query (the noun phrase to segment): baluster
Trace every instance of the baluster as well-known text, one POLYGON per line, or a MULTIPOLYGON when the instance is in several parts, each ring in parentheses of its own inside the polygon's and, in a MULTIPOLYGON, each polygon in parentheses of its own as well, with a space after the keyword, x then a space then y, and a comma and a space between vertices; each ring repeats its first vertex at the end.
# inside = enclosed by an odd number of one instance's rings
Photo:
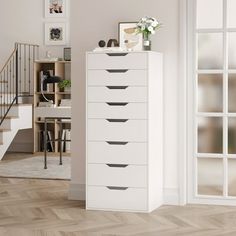
POLYGON ((29 86, 28 84, 29 88, 29 94, 30 96, 30 91, 31 83, 30 78, 31 80, 31 56, 30 51, 31 53, 31 48, 29 44, 28 48, 29 52, 28 51, 29 57, 29 69, 28 67, 29 73, 29 78, 28 76, 29 86))
POLYGON ((5 107, 6 101, 6 97, 4 93, 5 91, 5 83, 3 82, 4 80, 5 82, 6 73, 6 69, 4 69, 4 79, 3 80, 2 83, 4 88, 3 92, 4 90, 3 94, 4 98, 4 106, 3 104, 4 109, 3 110, 5 115, 5 107))
POLYGON ((16 54, 14 54, 13 59, 13 86, 12 91, 14 98, 15 96, 15 75, 16 71, 14 70, 16 70, 15 63, 16 54))
POLYGON ((9 75, 9 67, 7 64, 7 71, 6 84, 4 80, 4 82, 6 85, 6 96, 7 98, 6 101, 7 106, 9 101, 8 93, 9 95, 8 91, 8 87, 9 75))
MULTIPOLYGON (((19 81, 18 83, 19 79, 19 71, 21 71, 21 54, 20 57, 20 61, 19 58, 19 47, 17 47, 16 54, 16 61, 15 59, 16 65, 15 64, 16 72, 16 76, 15 74, 16 78, 16 83, 15 81, 16 85, 16 90, 15 88, 16 95, 16 104, 18 104, 18 94, 19 90, 18 92, 19 86, 19 81)), ((20 47, 20 52, 21 50, 21 45, 20 47)))
POLYGON ((17 94, 17 98, 20 92, 21 92, 22 86, 21 78, 22 74, 22 45, 20 45, 20 49, 19 51, 20 55, 19 60, 19 67, 17 64, 17 68, 19 68, 17 80, 17 84, 18 82, 17 86, 18 90, 17 94))
POLYGON ((11 96, 12 98, 11 94, 11 90, 12 80, 12 70, 11 72, 12 68, 12 58, 10 61, 10 69, 9 74, 10 72, 9 79, 9 103, 10 105, 12 101, 10 100, 12 100, 11 96))
MULTIPOLYGON (((3 110, 2 112, 3 105, 2 107, 3 102, 3 98, 2 94, 3 96, 2 84, 1 82, 1 120, 3 116, 3 110)), ((0 81, 2 81, 2 72, 1 75, 1 80, 0 81)))
MULTIPOLYGON (((36 48, 37 47, 33 46, 33 57, 32 70, 32 79, 34 76, 34 68, 35 56, 35 52, 36 48)), ((34 90, 33 85, 32 87, 32 91, 31 89, 32 93, 33 95, 34 90)), ((33 81, 32 85, 33 83, 34 83, 33 81)))
POLYGON ((24 87, 23 85, 24 88, 22 92, 25 92, 26 90, 26 75, 27 77, 26 72, 26 45, 24 45, 24 82, 23 80, 24 87))
POLYGON ((4 79, 4 70, 2 70, 1 75, 1 81, 0 79, 1 83, 0 85, 1 87, 1 120, 0 125, 2 122, 2 121, 4 110, 4 104, 3 106, 4 103, 3 98, 4 100, 3 92, 3 88, 2 87, 3 83, 2 82, 4 79))

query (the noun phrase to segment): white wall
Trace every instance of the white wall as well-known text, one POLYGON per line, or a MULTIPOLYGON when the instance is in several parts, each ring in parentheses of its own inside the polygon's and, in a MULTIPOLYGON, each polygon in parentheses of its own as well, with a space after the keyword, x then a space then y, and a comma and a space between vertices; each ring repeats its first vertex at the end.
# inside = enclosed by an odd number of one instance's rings
MULTIPOLYGON (((63 50, 64 46, 52 46, 44 47, 44 22, 49 21, 44 18, 44 0, 1 0, 0 15, 0 70, 10 55, 14 48, 14 43, 19 42, 34 43, 40 45, 40 57, 45 57, 46 51, 49 50, 52 57, 63 57, 63 50)), ((32 131, 26 130, 28 131, 20 131, 10 149, 12 151, 32 151, 32 131)), ((58 21, 60 22, 65 20, 54 19, 50 21, 58 21)))
POLYGON ((44 18, 44 0, 2 0, 0 10, 0 27, 1 31, 0 44, 0 68, 1 68, 12 51, 13 51, 15 42, 22 42, 35 43, 40 45, 41 47, 42 56, 45 56, 47 50, 51 51, 53 57, 62 57, 63 53, 63 47, 56 46, 44 47, 44 22, 46 21, 44 18))
POLYGON ((101 39, 107 40, 110 38, 117 38, 118 30, 118 22, 125 21, 136 21, 143 16, 153 16, 163 23, 163 27, 158 32, 152 39, 153 45, 153 50, 163 52, 164 56, 164 97, 165 101, 164 110, 165 129, 164 142, 164 182, 166 203, 178 202, 178 132, 177 134, 178 115, 177 111, 178 99, 178 35, 179 26, 178 13, 179 9, 178 0, 121 0, 117 1, 111 0, 102 0, 98 1, 90 0, 71 0, 71 32, 72 54, 72 78, 73 82, 72 93, 72 116, 73 120, 72 129, 72 181, 70 191, 70 198, 79 199, 84 197, 85 169, 85 52, 91 50, 97 46, 97 42, 101 39))

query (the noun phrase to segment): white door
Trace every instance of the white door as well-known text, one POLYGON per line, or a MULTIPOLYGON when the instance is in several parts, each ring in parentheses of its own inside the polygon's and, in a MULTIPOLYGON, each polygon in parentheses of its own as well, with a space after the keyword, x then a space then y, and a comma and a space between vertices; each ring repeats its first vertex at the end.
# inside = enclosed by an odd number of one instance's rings
POLYGON ((193 203, 222 204, 236 205, 236 0, 189 0, 189 60, 189 94, 188 98, 189 106, 189 158, 188 173, 189 185, 188 202, 193 203))

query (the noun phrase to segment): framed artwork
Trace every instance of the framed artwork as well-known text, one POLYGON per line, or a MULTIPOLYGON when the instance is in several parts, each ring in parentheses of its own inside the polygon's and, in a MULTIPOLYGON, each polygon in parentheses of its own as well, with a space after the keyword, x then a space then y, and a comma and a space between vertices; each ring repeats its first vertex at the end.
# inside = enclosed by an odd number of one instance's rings
POLYGON ((143 46, 143 39, 142 34, 137 34, 136 29, 136 27, 138 22, 120 22, 118 27, 119 37, 119 43, 121 48, 126 49, 130 51, 134 50, 135 51, 141 51, 143 46))
POLYGON ((66 45, 67 41, 66 36, 67 38, 66 27, 66 23, 56 23, 50 22, 52 23, 45 23, 45 45, 66 45))
POLYGON ((66 17, 66 1, 68 0, 45 0, 45 17, 66 17))
POLYGON ((71 61, 71 47, 66 47, 68 48, 64 48, 64 61, 71 61))

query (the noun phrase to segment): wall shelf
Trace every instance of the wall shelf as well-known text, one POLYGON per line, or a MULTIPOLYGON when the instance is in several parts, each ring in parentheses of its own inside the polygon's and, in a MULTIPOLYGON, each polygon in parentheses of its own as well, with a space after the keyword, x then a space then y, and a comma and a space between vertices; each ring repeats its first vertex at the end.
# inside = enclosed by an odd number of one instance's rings
MULTIPOLYGON (((40 91, 40 71, 50 70, 51 74, 61 77, 63 79, 71 79, 71 61, 45 61, 39 60, 41 61, 35 61, 34 66, 34 126, 34 153, 42 153, 42 147, 44 127, 44 122, 43 117, 49 117, 53 114, 58 114, 58 116, 62 115, 66 115, 70 114, 70 107, 66 108, 67 107, 61 107, 59 106, 61 99, 70 99, 72 94, 68 91, 61 91, 57 84, 48 89, 53 90, 44 92, 45 96, 52 100, 57 107, 38 107, 39 102, 46 102, 43 97, 40 91)), ((60 121, 54 120, 56 121, 48 121, 48 130, 52 139, 56 139, 59 137, 60 125, 60 121)), ((49 150, 50 154, 58 155, 60 148, 60 144, 57 142, 55 142, 51 151, 49 150)), ((70 125, 66 122, 62 122, 63 129, 70 130, 70 125)))

